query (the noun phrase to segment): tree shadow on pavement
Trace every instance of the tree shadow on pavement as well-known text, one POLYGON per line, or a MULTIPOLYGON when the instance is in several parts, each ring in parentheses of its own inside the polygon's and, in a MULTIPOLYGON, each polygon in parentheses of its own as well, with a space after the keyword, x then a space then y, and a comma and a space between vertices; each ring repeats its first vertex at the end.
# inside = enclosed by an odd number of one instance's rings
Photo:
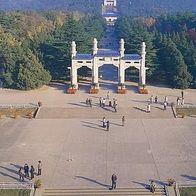
POLYGON ((84 107, 88 107, 85 102, 82 102, 78 103, 68 103, 68 104, 81 107, 81 106, 84 107))
POLYGON ((196 180, 196 177, 194 176, 192 176, 184 174, 182 175, 181 176, 190 180, 196 180))
POLYGON ((8 171, 9 172, 16 174, 18 174, 18 172, 16 170, 5 167, 1 166, 0 167, 1 168, 8 171))
POLYGON ((6 176, 15 180, 19 182, 21 182, 20 179, 19 179, 15 177, 0 171, 0 175, 6 176))
POLYGON ((110 188, 111 186, 100 182, 96 180, 85 177, 81 176, 74 176, 77 178, 86 180, 97 184, 107 188, 110 188))
POLYGON ((9 164, 15 167, 15 168, 20 169, 22 167, 23 169, 23 166, 17 164, 11 163, 9 164))
POLYGON ((164 186, 168 185, 168 183, 161 181, 152 179, 149 181, 152 181, 153 180, 157 185, 164 186))
POLYGON ((86 127, 99 130, 106 131, 105 129, 96 127, 94 126, 86 125, 82 125, 85 127, 86 127))
POLYGON ((157 109, 159 109, 163 111, 165 109, 157 106, 151 106, 157 109))
POLYGON ((134 183, 142 186, 147 189, 151 189, 150 188, 149 184, 144 183, 135 181, 131 181, 134 183))
MULTIPOLYGON (((99 124, 98 124, 86 121, 79 121, 86 124, 93 125, 99 127, 103 127, 99 124)), ((101 122, 102 122, 102 121, 101 120, 101 122)))
POLYGON ((110 122, 111 125, 119 126, 122 127, 122 124, 118 124, 116 123, 110 122))
POLYGON ((148 103, 150 101, 146 100, 148 101, 144 101, 140 100, 142 101, 138 100, 131 99, 131 101, 139 103, 148 103))
POLYGON ((67 93, 67 90, 69 85, 66 83, 65 83, 51 82, 48 86, 52 87, 61 91, 63 91, 63 93, 67 93))
POLYGON ((144 109, 142 109, 138 107, 133 107, 133 108, 142 112, 145 112, 146 114, 146 110, 144 109))

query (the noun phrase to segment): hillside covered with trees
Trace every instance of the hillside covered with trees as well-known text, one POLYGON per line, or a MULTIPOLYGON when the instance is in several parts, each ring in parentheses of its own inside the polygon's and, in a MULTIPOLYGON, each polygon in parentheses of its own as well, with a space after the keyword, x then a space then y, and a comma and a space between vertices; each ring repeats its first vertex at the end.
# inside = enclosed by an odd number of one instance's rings
MULTIPOLYGON (((77 50, 80 52, 92 52, 92 41, 95 36, 99 41, 104 34, 105 27, 105 22, 100 15, 88 14, 84 14, 77 12, 64 12, 50 11, 44 12, 22 11, 16 11, 6 12, 2 11, 0 14, 0 83, 5 87, 26 90, 37 88, 49 83, 52 80, 67 80, 69 76, 69 72, 68 68, 71 64, 70 49, 72 39, 77 42, 77 50)), ((196 13, 190 12, 179 13, 155 17, 127 17, 129 16, 120 17, 116 24, 116 32, 119 38, 124 38, 126 43, 126 53, 139 53, 141 41, 145 41, 147 46, 147 65, 150 69, 147 71, 149 83, 161 83, 170 85, 171 87, 180 88, 196 88, 196 13)))
POLYGON ((148 81, 152 82, 168 84, 172 87, 177 88, 181 88, 196 87, 196 13, 184 12, 186 13, 180 13, 173 15, 161 16, 156 18, 148 17, 145 18, 141 17, 122 17, 117 21, 116 26, 116 30, 119 37, 125 38, 126 47, 126 51, 132 53, 138 53, 138 50, 142 41, 146 42, 147 48, 147 65, 150 69, 147 71, 148 75, 148 81))
POLYGON ((56 12, 43 12, 39 13, 26 11, 27 12, 20 12, 0 12, 0 78, 1 84, 5 87, 26 90, 33 89, 49 83, 50 79, 65 79, 68 75, 68 68, 70 65, 70 51, 71 41, 74 40, 77 42, 77 50, 85 52, 91 51, 92 45, 92 41, 94 37, 100 38, 105 28, 105 23, 101 17, 96 15, 91 16, 78 13, 56 12))
MULTIPOLYGON (((80 11, 88 13, 101 13, 101 5, 104 0, 0 0, 0 9, 19 10, 63 10, 80 11)), ((117 0, 119 12, 123 15, 136 16, 150 16, 159 15, 165 13, 180 11, 196 11, 196 5, 195 0, 117 0)))

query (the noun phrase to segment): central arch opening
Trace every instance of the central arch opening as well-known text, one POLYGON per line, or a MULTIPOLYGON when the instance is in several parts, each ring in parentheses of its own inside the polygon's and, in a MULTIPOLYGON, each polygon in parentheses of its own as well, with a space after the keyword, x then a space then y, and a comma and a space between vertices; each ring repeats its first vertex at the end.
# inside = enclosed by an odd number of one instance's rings
POLYGON ((104 64, 100 67, 99 68, 99 78, 103 80, 109 81, 118 82, 118 68, 112 64, 104 64))
POLYGON ((118 82, 118 68, 112 64, 104 64, 100 67, 99 68, 99 83, 101 88, 114 91, 116 90, 118 82))

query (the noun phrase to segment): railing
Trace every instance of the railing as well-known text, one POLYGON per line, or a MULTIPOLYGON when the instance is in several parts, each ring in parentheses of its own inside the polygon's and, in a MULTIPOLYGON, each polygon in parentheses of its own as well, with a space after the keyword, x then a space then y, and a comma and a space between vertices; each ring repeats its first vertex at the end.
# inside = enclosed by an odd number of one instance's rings
POLYGON ((175 190, 176 196, 180 196, 180 193, 179 188, 188 187, 196 187, 196 182, 192 181, 182 181, 184 182, 179 181, 177 183, 176 181, 175 188, 174 186, 175 190))
POLYGON ((178 186, 179 187, 196 187, 196 181, 179 181, 177 182, 178 186))
POLYGON ((12 182, 14 183, 10 182, 0 182, 0 189, 33 189, 34 187, 34 183, 32 182, 26 182, 16 183, 12 182))

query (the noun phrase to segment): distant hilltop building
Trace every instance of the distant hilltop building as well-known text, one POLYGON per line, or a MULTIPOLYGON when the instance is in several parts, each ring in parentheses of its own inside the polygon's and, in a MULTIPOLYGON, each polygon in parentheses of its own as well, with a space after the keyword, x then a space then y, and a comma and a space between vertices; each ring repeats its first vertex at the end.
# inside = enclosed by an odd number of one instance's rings
POLYGON ((117 5, 117 1, 115 0, 104 0, 103 4, 102 5, 102 15, 105 19, 107 23, 107 25, 114 25, 118 17, 117 5))

